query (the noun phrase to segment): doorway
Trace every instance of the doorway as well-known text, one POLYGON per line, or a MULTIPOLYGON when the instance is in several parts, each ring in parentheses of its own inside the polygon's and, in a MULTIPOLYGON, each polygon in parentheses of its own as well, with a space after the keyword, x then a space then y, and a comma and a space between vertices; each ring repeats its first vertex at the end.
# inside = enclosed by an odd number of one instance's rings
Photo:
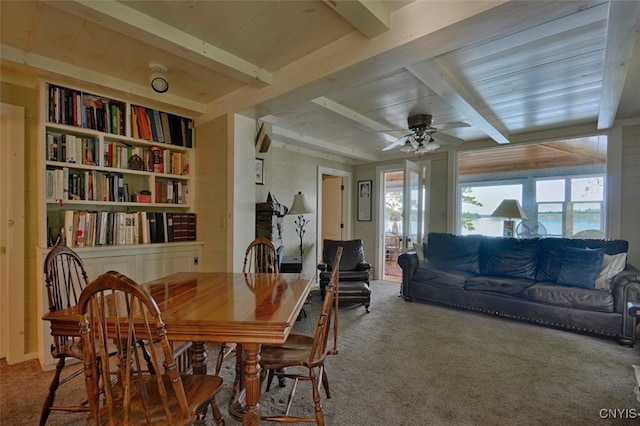
POLYGON ((381 192, 380 196, 383 201, 380 206, 381 210, 379 214, 381 218, 379 232, 380 237, 379 264, 384 265, 381 279, 401 283, 402 272, 397 262, 399 255, 404 252, 413 248, 413 244, 420 241, 423 233, 425 188, 422 167, 415 163, 405 160, 402 164, 378 169, 381 192))
POLYGON ((319 195, 318 199, 317 236, 317 253, 318 261, 322 260, 323 239, 342 240, 346 240, 350 238, 350 234, 349 220, 351 208, 350 197, 351 174, 346 171, 322 167, 318 167, 318 181, 319 195))

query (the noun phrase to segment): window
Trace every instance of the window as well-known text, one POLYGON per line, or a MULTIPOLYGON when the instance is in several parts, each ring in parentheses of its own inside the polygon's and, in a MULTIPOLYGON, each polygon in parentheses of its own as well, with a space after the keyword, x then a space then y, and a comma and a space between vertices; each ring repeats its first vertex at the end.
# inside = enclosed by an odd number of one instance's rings
POLYGON ((458 198, 457 233, 502 236, 502 225, 504 218, 492 218, 491 214, 501 200, 510 198, 519 200, 529 220, 538 222, 546 228, 546 235, 551 237, 592 236, 602 238, 605 234, 605 187, 607 144, 606 135, 530 144, 510 145, 458 152, 458 198))
POLYGON ((461 227, 461 234, 479 234, 493 236, 503 236, 503 223, 506 218, 492 217, 491 215, 503 199, 517 199, 522 205, 522 200, 523 184, 496 184, 490 185, 465 186, 461 187, 462 220, 461 227))
POLYGON ((604 232, 604 216, 603 212, 604 192, 604 175, 592 175, 583 177, 547 180, 537 180, 536 186, 537 220, 546 227, 548 236, 571 236, 580 232, 597 231, 604 232))

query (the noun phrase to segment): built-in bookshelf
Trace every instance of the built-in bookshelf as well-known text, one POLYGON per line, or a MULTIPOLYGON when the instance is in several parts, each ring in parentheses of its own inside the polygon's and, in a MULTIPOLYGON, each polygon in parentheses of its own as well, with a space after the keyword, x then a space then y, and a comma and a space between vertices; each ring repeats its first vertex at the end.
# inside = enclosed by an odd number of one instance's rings
POLYGON ((194 223, 192 170, 194 130, 193 119, 61 85, 43 83, 42 134, 43 181, 42 186, 46 221, 40 242, 42 246, 49 246, 63 236, 70 247, 164 243, 195 240, 195 234, 188 239, 172 238, 166 226, 173 223, 173 215, 187 214, 194 223), (164 238, 154 239, 161 229, 152 229, 153 221, 163 220, 164 238))

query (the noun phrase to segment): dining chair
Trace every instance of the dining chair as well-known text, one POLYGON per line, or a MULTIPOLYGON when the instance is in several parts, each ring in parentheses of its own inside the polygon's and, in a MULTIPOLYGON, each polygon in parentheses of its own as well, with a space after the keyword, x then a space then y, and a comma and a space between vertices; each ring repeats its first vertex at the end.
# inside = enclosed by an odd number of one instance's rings
POLYGON ((260 353, 261 379, 261 384, 268 374, 267 392, 274 376, 295 379, 289 394, 284 414, 263 416, 260 420, 284 423, 305 422, 314 422, 321 426, 325 424, 320 399, 320 383, 324 388, 327 399, 331 398, 328 377, 325 370, 325 358, 331 354, 337 354, 338 306, 339 265, 342 254, 342 247, 338 247, 334 262, 335 267, 326 289, 320 314, 314 335, 291 333, 284 344, 278 345, 263 345, 260 353), (315 417, 290 415, 297 384, 301 381, 311 381, 315 417), (329 346, 329 336, 333 330, 333 346, 329 346), (317 381, 320 376, 321 382, 317 381))
MULTIPOLYGON (((271 241, 264 237, 258 237, 247 246, 243 263, 243 273, 279 273, 279 261, 277 251, 271 241)), ((222 343, 216 362, 215 374, 219 376, 224 359, 232 353, 236 345, 229 343, 222 343)))
MULTIPOLYGON (((81 292, 89 282, 83 263, 78 254, 63 244, 57 244, 50 250, 45 259, 44 266, 45 287, 47 292, 49 311, 53 312, 77 305, 81 292)), ((86 403, 73 406, 55 406, 54 404, 58 388, 82 373, 82 367, 77 368, 61 380, 62 373, 68 358, 82 361, 82 350, 79 337, 67 336, 53 336, 53 342, 51 346, 51 356, 57 361, 55 373, 49 386, 49 391, 42 406, 39 425, 45 425, 52 411, 81 412, 88 412, 89 408, 86 403)))
POLYGON ((124 275, 114 271, 110 271, 101 275, 81 292, 78 304, 78 312, 82 315, 81 329, 85 382, 91 413, 88 420, 97 424, 144 424, 165 425, 206 424, 207 409, 210 405, 216 425, 225 425, 215 400, 216 395, 222 387, 223 381, 219 376, 199 374, 184 374, 179 372, 168 337, 170 331, 166 329, 156 302, 145 289, 124 275), (154 366, 163 366, 163 371, 149 371, 143 351, 137 341, 152 342, 146 348, 154 366), (113 344, 117 349, 116 357, 98 368, 100 359, 107 359, 109 349, 113 344))
MULTIPOLYGON (((48 253, 44 262, 44 273, 49 312, 53 312, 77 305, 79 297, 82 291, 88 284, 88 277, 82 260, 78 254, 66 245, 63 241, 59 241, 48 253)), ((58 406, 54 405, 57 392, 60 386, 81 375, 83 367, 79 367, 62 379, 62 373, 69 359, 77 360, 78 364, 82 359, 81 338, 72 336, 63 336, 55 335, 51 347, 51 354, 54 360, 57 360, 55 374, 50 383, 49 390, 42 407, 39 424, 45 425, 52 411, 79 412, 88 412, 89 408, 86 401, 73 406, 58 406)), ((187 370, 191 367, 189 348, 192 342, 185 342, 178 344, 172 343, 174 354, 182 369, 187 370)), ((154 369, 150 359, 147 354, 146 359, 150 369, 154 369)), ((141 341, 137 343, 144 349, 147 345, 141 341)), ((114 355, 115 351, 111 351, 110 355, 114 355)))

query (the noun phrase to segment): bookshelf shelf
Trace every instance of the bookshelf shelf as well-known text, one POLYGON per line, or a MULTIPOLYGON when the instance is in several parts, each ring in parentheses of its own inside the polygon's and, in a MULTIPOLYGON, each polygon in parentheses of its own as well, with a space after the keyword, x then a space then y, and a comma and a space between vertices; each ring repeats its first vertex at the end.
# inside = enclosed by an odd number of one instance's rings
POLYGON ((149 221, 142 218, 142 213, 192 213, 193 189, 192 170, 194 129, 193 119, 127 102, 107 96, 42 81, 41 132, 41 178, 42 226, 39 236, 39 246, 44 248, 65 231, 68 246, 75 248, 125 244, 129 245, 173 242, 166 233, 163 241, 151 241, 143 237, 143 227, 147 228, 144 236, 148 234, 149 221), (127 215, 127 223, 133 222, 137 232, 129 233, 124 240, 116 236, 100 240, 101 225, 94 222, 94 216, 104 216, 104 212, 109 218, 101 224, 108 226, 107 232, 120 233, 121 229, 115 225, 115 219, 127 215), (78 242, 78 235, 90 237, 91 241, 78 242), (80 217, 86 216, 90 222, 83 224, 80 217))

